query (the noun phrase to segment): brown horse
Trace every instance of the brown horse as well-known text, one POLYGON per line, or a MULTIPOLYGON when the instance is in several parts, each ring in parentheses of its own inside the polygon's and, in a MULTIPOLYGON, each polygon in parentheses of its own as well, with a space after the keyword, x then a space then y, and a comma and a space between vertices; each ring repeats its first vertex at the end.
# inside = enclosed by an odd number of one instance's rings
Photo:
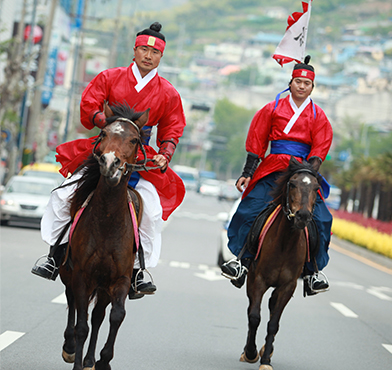
POLYGON ((284 309, 296 289, 297 281, 301 274, 307 255, 307 239, 304 229, 312 219, 312 215, 316 200, 319 184, 317 174, 308 163, 302 164, 292 157, 288 169, 277 179, 277 186, 273 192, 274 203, 280 205, 281 209, 265 235, 259 256, 250 266, 247 283, 247 293, 249 301, 248 312, 248 332, 247 341, 239 361, 254 363, 261 357, 259 370, 273 370, 270 364, 273 351, 273 342, 279 328, 279 322, 284 309), (270 287, 274 288, 269 303, 270 318, 268 323, 265 344, 258 354, 256 343, 256 332, 261 320, 260 308, 263 295, 270 287))
POLYGON ((82 169, 83 173, 71 202, 71 215, 73 220, 82 205, 93 191, 93 195, 84 209, 72 233, 70 240, 70 264, 61 266, 60 275, 66 289, 66 295, 69 307, 67 327, 64 333, 63 358, 65 362, 74 362, 74 370, 88 369, 109 370, 113 354, 115 338, 125 315, 125 300, 130 288, 135 255, 135 233, 130 210, 127 185, 131 172, 139 167, 135 162, 136 153, 141 146, 141 130, 148 120, 149 110, 142 113, 136 113, 126 105, 115 105, 110 108, 105 104, 106 125, 102 130, 93 149, 93 153, 85 163, 82 169), (106 307, 111 303, 109 336, 100 354, 100 360, 95 363, 95 352, 99 329, 104 319, 106 307), (89 327, 87 322, 89 305, 94 299, 96 303, 92 313, 92 327, 90 341, 87 353, 82 364, 83 347, 88 335, 89 327))

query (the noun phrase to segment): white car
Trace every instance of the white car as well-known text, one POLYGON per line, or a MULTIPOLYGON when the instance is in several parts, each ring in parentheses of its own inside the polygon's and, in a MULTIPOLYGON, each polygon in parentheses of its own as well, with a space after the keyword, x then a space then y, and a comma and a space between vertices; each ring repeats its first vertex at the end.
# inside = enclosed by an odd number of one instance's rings
POLYGON ((221 181, 214 179, 207 179, 202 182, 202 183, 199 190, 199 193, 203 195, 210 196, 218 196, 220 192, 221 185, 221 181))
POLYGON ((10 221, 19 220, 37 222, 41 220, 50 197, 51 191, 58 186, 58 181, 55 179, 34 177, 32 176, 13 176, 8 182, 1 196, 0 201, 1 225, 6 225, 10 221))
POLYGON ((229 213, 223 212, 219 214, 219 219, 223 220, 223 227, 220 235, 218 251, 218 256, 217 263, 219 267, 225 262, 229 261, 235 257, 228 248, 227 243, 228 245, 228 240, 227 231, 229 224, 233 216, 236 211, 241 200, 239 197, 234 203, 229 213))

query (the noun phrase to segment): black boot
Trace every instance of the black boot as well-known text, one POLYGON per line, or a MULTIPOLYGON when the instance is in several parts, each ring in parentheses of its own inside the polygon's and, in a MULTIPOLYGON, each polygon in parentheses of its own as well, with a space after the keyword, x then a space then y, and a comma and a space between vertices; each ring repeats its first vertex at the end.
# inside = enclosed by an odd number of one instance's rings
POLYGON ((305 267, 303 274, 303 280, 304 288, 303 293, 304 297, 314 295, 318 293, 328 291, 329 289, 329 283, 327 278, 325 274, 321 272, 316 273, 311 271, 305 267))
POLYGON ((52 245, 50 248, 50 252, 45 262, 41 265, 37 265, 37 263, 42 257, 36 262, 31 271, 34 274, 47 279, 55 281, 59 273, 59 268, 63 259, 68 243, 64 243, 57 246, 58 247, 54 250, 52 245))
POLYGON ((240 288, 244 285, 245 281, 250 265, 252 261, 252 258, 242 258, 241 260, 233 259, 225 263, 221 267, 222 275, 230 279, 232 284, 238 288, 240 288))
POLYGON ((147 282, 143 281, 144 275, 142 271, 140 270, 134 270, 132 276, 131 286, 128 295, 129 299, 136 299, 141 298, 145 295, 152 295, 157 289, 153 282, 149 281, 147 282))

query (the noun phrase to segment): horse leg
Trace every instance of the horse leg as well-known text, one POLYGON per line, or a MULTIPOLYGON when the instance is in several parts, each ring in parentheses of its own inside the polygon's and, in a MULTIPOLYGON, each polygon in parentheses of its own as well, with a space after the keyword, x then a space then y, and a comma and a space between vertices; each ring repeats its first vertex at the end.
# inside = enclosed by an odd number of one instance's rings
POLYGON ((130 284, 130 279, 125 277, 118 280, 111 294, 112 298, 112 306, 109 319, 110 325, 109 334, 106 342, 103 348, 100 353, 100 360, 96 364, 96 370, 110 370, 111 368, 109 362, 112 360, 114 352, 114 345, 115 341, 119 328, 125 317, 125 300, 127 296, 129 290, 130 284))
POLYGON ((87 322, 88 314, 89 297, 84 281, 80 278, 82 274, 78 274, 78 277, 73 276, 73 288, 75 300, 76 309, 77 313, 77 323, 75 327, 76 347, 75 356, 75 360, 73 370, 82 370, 82 365, 83 347, 88 335, 89 329, 87 322))
POLYGON ((250 274, 248 275, 247 292, 249 303, 247 312, 248 316, 248 330, 247 341, 242 354, 239 361, 254 363, 258 361, 259 357, 257 350, 256 340, 256 336, 257 330, 261 321, 261 304, 262 298, 267 288, 264 282, 260 277, 256 278, 255 274, 250 271, 250 274))
POLYGON ((64 334, 64 338, 65 340, 63 345, 63 349, 62 356, 64 361, 68 363, 73 363, 75 360, 75 350, 76 346, 75 339, 75 313, 74 296, 71 288, 68 284, 65 291, 67 299, 68 305, 68 316, 67 325, 64 334))
POLYGON ((291 298, 295 290, 296 286, 296 280, 288 284, 280 286, 274 290, 269 301, 270 319, 267 326, 267 335, 265 339, 264 353, 262 354, 261 363, 259 370, 268 370, 273 368, 270 365, 273 348, 273 342, 276 335, 279 329, 279 322, 283 311, 285 307, 291 298))
POLYGON ((110 298, 107 294, 102 291, 98 292, 97 302, 92 312, 91 325, 92 327, 90 340, 88 350, 85 357, 83 361, 83 370, 88 370, 94 368, 95 360, 95 353, 98 335, 99 330, 104 319, 105 315, 106 308, 110 302, 110 298))

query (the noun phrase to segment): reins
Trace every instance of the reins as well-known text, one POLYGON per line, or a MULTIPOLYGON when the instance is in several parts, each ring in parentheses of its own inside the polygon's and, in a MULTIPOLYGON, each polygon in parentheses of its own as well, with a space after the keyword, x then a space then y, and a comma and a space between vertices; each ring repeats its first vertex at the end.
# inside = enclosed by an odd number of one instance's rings
MULTIPOLYGON (((148 172, 149 170, 158 169, 162 166, 146 166, 148 161, 153 161, 152 159, 148 159, 146 153, 144 146, 141 140, 141 135, 139 127, 131 120, 126 118, 120 117, 115 121, 122 121, 130 123, 138 132, 138 138, 137 140, 143 155, 143 160, 136 163, 135 164, 131 163, 124 162, 122 166, 116 169, 123 171, 123 175, 127 175, 130 172, 144 171, 148 172)), ((94 158, 99 162, 100 157, 96 153, 96 149, 98 145, 102 140, 102 130, 96 141, 93 148, 92 153, 94 158)))
MULTIPOLYGON (((282 209, 288 220, 291 221, 295 216, 295 214, 293 212, 290 208, 289 199, 290 181, 292 177, 293 176, 297 173, 305 172, 308 173, 314 177, 316 177, 313 172, 309 169, 305 168, 297 170, 291 175, 291 176, 288 182, 287 181, 286 196, 286 208, 282 207, 282 209)), ((313 213, 315 205, 314 203, 313 208, 311 214, 313 218, 313 213)))

